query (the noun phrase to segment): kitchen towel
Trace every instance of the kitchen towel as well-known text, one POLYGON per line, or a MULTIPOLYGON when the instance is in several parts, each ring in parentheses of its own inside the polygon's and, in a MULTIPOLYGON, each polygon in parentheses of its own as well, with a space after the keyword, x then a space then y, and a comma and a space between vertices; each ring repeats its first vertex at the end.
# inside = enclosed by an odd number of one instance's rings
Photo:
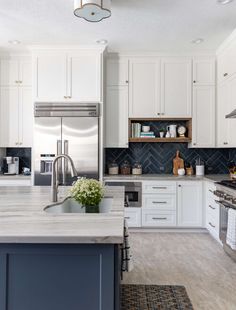
POLYGON ((236 210, 230 208, 228 212, 228 221, 227 234, 226 243, 234 250, 236 250, 236 210))
POLYGON ((124 222, 124 240, 123 244, 121 248, 122 253, 122 272, 128 272, 132 271, 133 267, 133 262, 131 253, 130 248, 129 235, 128 224, 126 220, 124 222))

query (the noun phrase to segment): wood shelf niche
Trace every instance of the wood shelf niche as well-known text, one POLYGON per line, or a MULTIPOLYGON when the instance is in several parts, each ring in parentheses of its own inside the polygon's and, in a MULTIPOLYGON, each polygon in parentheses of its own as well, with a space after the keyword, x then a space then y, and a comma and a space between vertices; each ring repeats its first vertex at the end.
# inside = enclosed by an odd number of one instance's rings
MULTIPOLYGON (((130 119, 129 120, 129 142, 132 143, 132 142, 139 143, 190 143, 192 140, 192 119, 188 118, 178 118, 164 119, 143 118, 145 119, 138 118, 132 119, 134 118, 130 119), (163 123, 176 124, 182 124, 187 128, 186 137, 168 138, 162 138, 158 137, 154 138, 143 138, 131 137, 131 133, 132 133, 131 127, 132 123, 141 123, 141 125, 150 125, 152 130, 153 123, 163 123)), ((155 134, 156 130, 154 129, 155 134)))

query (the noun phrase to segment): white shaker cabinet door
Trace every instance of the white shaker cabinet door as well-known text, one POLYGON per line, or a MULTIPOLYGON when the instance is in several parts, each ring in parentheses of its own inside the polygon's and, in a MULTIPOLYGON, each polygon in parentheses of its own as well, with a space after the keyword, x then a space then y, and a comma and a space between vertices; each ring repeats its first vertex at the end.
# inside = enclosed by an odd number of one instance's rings
POLYGON ((161 108, 163 117, 191 117, 192 91, 192 62, 191 58, 170 57, 168 58, 163 58, 161 62, 161 108))
POLYGON ((33 137, 33 106, 32 95, 32 91, 30 87, 20 87, 19 90, 19 145, 22 147, 32 147, 33 137))
POLYGON ((19 87, 1 87, 0 94, 0 147, 15 147, 19 146, 19 117, 18 91, 19 87))
POLYGON ((236 147, 236 138, 235 123, 235 119, 226 119, 226 115, 230 113, 235 109, 236 95, 236 74, 224 82, 220 83, 218 89, 217 115, 217 147, 236 147))
POLYGON ((215 57, 195 57, 193 61, 193 84, 197 86, 210 85, 215 85, 216 76, 215 75, 215 68, 216 62, 215 57))
POLYGON ((203 227, 203 209, 202 188, 202 181, 196 182, 192 181, 186 182, 178 182, 178 226, 183 227, 203 227))
POLYGON ((160 60, 156 58, 138 58, 130 59, 129 72, 130 77, 129 82, 129 118, 147 118, 158 117, 160 114, 160 60))
POLYGON ((113 87, 107 87, 106 91, 105 112, 106 115, 105 138, 106 147, 115 148, 113 147, 124 148, 128 148, 128 86, 115 86, 113 87))
POLYGON ((127 58, 121 59, 123 58, 112 58, 107 60, 106 65, 106 86, 123 86, 128 85, 129 80, 128 71, 129 62, 127 58))
POLYGON ((0 62, 0 85, 3 86, 17 86, 19 83, 19 64, 18 59, 2 59, 0 62))
POLYGON ((69 99, 73 101, 82 101, 89 102, 93 101, 100 102, 101 100, 101 53, 88 53, 90 52, 82 53, 77 53, 75 54, 70 54, 68 57, 68 91, 69 99))
POLYGON ((30 60, 20 60, 19 63, 19 74, 20 86, 32 86, 32 61, 30 60))
POLYGON ((66 53, 58 52, 49 52, 45 53, 39 54, 35 57, 34 64, 35 91, 34 97, 36 101, 66 101, 67 97, 67 60, 66 53))
POLYGON ((192 118, 193 124, 193 130, 192 134, 193 138, 192 147, 200 147, 204 148, 211 147, 215 147, 215 86, 195 86, 193 90, 193 120, 192 118))

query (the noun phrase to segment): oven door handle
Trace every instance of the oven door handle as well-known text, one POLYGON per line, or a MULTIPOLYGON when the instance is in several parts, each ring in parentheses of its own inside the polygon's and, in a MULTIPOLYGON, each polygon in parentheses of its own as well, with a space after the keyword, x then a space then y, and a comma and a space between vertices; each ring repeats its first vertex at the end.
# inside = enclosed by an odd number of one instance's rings
POLYGON ((222 207, 226 208, 224 209, 229 209, 230 207, 229 206, 224 204, 222 201, 219 201, 215 200, 216 203, 222 207))

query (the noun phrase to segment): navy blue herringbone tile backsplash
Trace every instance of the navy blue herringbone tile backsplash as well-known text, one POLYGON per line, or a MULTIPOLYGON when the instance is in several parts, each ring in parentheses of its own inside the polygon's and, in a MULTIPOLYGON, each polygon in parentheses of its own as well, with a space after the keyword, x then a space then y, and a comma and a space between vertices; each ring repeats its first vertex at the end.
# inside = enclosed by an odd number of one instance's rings
POLYGON ((106 164, 106 169, 108 164, 114 160, 120 165, 124 160, 128 160, 132 164, 136 161, 141 163, 143 167, 143 173, 166 173, 168 174, 172 173, 172 162, 177 150, 179 150, 182 158, 184 159, 185 163, 189 163, 195 166, 195 160, 199 157, 204 161, 206 168, 206 173, 211 174, 221 174, 228 173, 228 167, 227 169, 228 162, 232 160, 236 162, 236 149, 189 149, 186 143, 175 143, 171 144, 167 143, 130 143, 129 149, 107 148, 105 152, 106 164))

